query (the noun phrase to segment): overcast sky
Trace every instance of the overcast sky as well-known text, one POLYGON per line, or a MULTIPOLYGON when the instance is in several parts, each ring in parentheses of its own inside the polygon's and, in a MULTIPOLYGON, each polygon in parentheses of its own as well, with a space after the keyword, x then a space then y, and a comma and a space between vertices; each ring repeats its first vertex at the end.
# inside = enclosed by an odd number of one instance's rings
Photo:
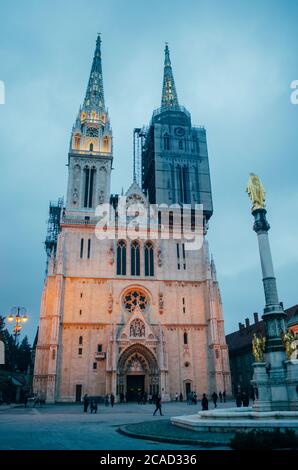
POLYGON ((102 33, 103 73, 106 103, 109 109, 114 137, 114 171, 112 175, 112 191, 118 193, 130 185, 132 173, 132 128, 147 124, 154 108, 159 107, 162 83, 164 41, 169 43, 179 101, 191 112, 193 124, 206 126, 207 131, 214 209, 208 235, 210 250, 214 254, 222 294, 226 333, 237 328, 238 323, 255 311, 262 312, 264 301, 256 234, 252 230, 253 219, 250 213, 250 202, 245 191, 248 175, 252 171, 260 175, 267 192, 268 219, 271 225, 270 237, 280 299, 286 308, 298 303, 297 279, 298 275, 297 223, 298 107, 290 103, 290 83, 298 77, 298 1, 243 1, 157 0, 15 1, 2 0, 0 8, 0 78, 6 85, 6 104, 0 106, 0 210, 1 217, 0 246, 0 314, 7 314, 12 305, 24 305, 28 310, 31 321, 25 327, 32 340, 36 331, 45 266, 44 242, 49 201, 65 195, 67 180, 67 157, 71 128, 85 93, 98 31, 102 33))

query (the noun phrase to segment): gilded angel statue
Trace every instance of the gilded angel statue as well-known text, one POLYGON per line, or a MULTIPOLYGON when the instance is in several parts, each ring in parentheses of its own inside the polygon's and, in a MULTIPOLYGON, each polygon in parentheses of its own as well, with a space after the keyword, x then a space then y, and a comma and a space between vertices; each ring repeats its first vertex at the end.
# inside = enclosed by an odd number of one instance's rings
POLYGON ((266 340, 265 337, 258 337, 254 332, 253 336, 252 345, 252 350, 254 358, 256 362, 262 362, 264 357, 265 347, 266 340))
POLYGON ((287 359, 290 359, 292 354, 296 349, 295 345, 293 343, 297 338, 295 334, 293 334, 291 330, 288 329, 286 332, 281 331, 281 336, 285 351, 287 359))
POLYGON ((252 173, 250 173, 250 174, 247 186, 246 191, 252 202, 252 211, 256 210, 257 209, 264 209, 265 207, 265 192, 264 188, 260 179, 256 174, 252 173))

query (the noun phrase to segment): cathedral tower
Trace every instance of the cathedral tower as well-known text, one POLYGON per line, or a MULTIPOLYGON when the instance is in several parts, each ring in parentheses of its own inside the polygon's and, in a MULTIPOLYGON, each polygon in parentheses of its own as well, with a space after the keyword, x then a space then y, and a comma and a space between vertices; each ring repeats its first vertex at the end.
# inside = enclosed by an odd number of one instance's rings
POLYGON ((101 48, 101 39, 98 35, 92 66, 85 97, 83 104, 80 108, 71 134, 70 146, 68 160, 69 171, 66 210, 68 216, 73 217, 78 217, 87 216, 93 213, 97 205, 103 202, 108 202, 110 194, 110 182, 112 163, 113 158, 112 151, 112 131, 110 125, 109 115, 105 106, 102 71, 101 48))
POLYGON ((150 203, 181 204, 203 204, 205 220, 211 217, 213 210, 209 167, 206 134, 205 128, 192 126, 190 113, 183 106, 179 105, 170 58, 169 48, 166 43, 165 50, 163 86, 162 90, 161 107, 154 111, 146 138, 142 156, 143 176, 143 190, 148 191, 150 203))

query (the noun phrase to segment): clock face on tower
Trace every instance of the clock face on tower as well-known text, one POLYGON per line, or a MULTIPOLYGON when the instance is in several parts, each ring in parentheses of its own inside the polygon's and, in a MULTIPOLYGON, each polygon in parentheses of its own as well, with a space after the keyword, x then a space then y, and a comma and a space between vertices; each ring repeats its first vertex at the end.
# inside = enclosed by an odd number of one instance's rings
POLYGON ((180 127, 177 127, 175 130, 175 134, 178 136, 184 136, 185 132, 184 128, 180 127))
POLYGON ((98 128, 90 127, 88 127, 86 131, 86 135, 90 137, 98 137, 98 128))

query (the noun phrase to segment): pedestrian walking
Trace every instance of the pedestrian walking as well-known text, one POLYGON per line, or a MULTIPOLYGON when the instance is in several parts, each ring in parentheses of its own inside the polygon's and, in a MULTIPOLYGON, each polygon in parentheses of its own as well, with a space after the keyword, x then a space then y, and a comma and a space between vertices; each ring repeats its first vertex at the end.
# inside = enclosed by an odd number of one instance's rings
POLYGON ((241 407, 242 403, 241 395, 239 391, 236 396, 236 405, 237 407, 241 407))
POLYGON ((197 394, 198 393, 194 392, 193 397, 194 404, 197 405, 197 394))
POLYGON ((209 410, 208 409, 208 399, 205 393, 204 392, 203 397, 201 401, 202 410, 205 411, 209 410))
POLYGON ((24 401, 23 399, 24 403, 24 407, 27 408, 28 399, 28 395, 26 393, 24 396, 24 401))
POLYGON ((183 395, 184 394, 180 393, 179 398, 180 402, 184 401, 183 400, 183 395))
POLYGON ((219 393, 219 398, 221 404, 222 402, 223 396, 221 390, 219 393))
POLYGON ((159 394, 156 398, 155 404, 156 408, 153 414, 155 417, 156 412, 159 410, 161 416, 163 416, 161 406, 161 398, 159 394))
POLYGON ((248 394, 244 391, 243 391, 241 399, 242 399, 243 408, 244 407, 248 407, 249 405, 249 399, 248 394))
POLYGON ((224 389, 223 394, 223 400, 225 404, 226 401, 226 393, 224 389))
POLYGON ((214 404, 214 408, 218 407, 217 406, 217 404, 218 396, 216 392, 215 391, 212 395, 212 399, 214 404))
POLYGON ((94 408, 94 404, 93 400, 91 400, 90 405, 90 413, 93 414, 94 408))
POLYGON ((110 398, 111 407, 113 408, 115 400, 115 397, 113 393, 111 393, 110 398))
POLYGON ((89 404, 89 399, 87 394, 85 394, 83 399, 83 403, 84 413, 87 413, 89 404))
POLYGON ((175 399, 176 402, 178 402, 178 398, 179 398, 178 392, 176 392, 175 399))

